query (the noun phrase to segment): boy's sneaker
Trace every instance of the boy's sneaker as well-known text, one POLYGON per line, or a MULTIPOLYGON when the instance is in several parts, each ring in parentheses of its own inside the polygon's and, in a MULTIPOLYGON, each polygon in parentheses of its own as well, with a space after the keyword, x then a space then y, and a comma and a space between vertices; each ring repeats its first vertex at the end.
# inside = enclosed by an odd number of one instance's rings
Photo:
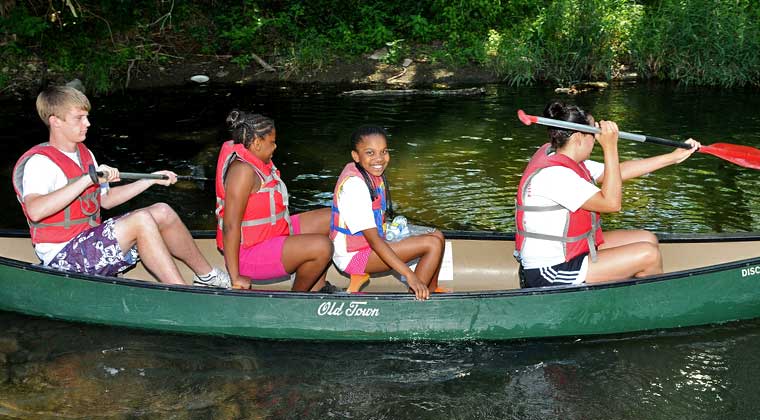
POLYGON ((218 288, 231 289, 231 280, 227 272, 214 267, 210 273, 206 275, 202 276, 195 275, 193 278, 193 284, 197 286, 213 287, 218 288))

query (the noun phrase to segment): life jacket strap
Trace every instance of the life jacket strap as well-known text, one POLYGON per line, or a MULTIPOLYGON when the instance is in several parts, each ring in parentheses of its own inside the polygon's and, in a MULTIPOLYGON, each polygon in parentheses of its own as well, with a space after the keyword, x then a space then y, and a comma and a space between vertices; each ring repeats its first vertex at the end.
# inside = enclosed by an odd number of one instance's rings
POLYGON ((556 211, 565 209, 564 207, 558 204, 549 206, 531 206, 519 205, 515 204, 515 210, 521 211, 532 212, 537 212, 556 211))
MULTIPOLYGON (((588 240, 589 252, 592 262, 596 262, 598 258, 595 242, 596 233, 601 226, 600 220, 597 218, 595 213, 591 213, 592 219, 592 228, 584 234, 576 236, 559 236, 525 231, 518 228, 516 232, 526 238, 553 241, 557 241, 565 243, 577 242, 584 239, 588 240)), ((515 257, 520 261, 519 253, 516 252, 515 257)))
POLYGON ((29 225, 34 228, 53 227, 63 227, 67 229, 74 225, 82 224, 86 223, 93 227, 98 226, 96 214, 92 215, 84 218, 72 219, 68 216, 64 221, 58 222, 47 223, 35 222, 29 222, 29 225))

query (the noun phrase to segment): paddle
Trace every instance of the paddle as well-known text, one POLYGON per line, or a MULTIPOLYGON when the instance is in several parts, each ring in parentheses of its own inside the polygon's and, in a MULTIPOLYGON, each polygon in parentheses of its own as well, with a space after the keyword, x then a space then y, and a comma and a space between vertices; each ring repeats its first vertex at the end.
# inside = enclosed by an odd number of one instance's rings
MULTIPOLYGON (((743 167, 755 169, 760 169, 760 150, 747 146, 724 143, 716 143, 708 146, 702 145, 698 150, 698 152, 712 155, 743 167)), ((599 129, 591 126, 542 117, 534 116, 526 114, 523 110, 517 110, 518 117, 523 124, 530 125, 534 123, 546 126, 554 127, 595 134, 600 133, 599 129)), ((688 143, 671 140, 645 135, 631 133, 620 131, 618 136, 624 139, 687 149, 692 148, 688 143)))
MULTIPOLYGON (((142 179, 160 179, 165 180, 170 178, 167 175, 161 174, 139 173, 125 172, 120 172, 120 178, 123 179, 135 180, 142 179)), ((88 169, 88 173, 94 183, 98 183, 97 179, 104 176, 104 172, 96 171, 94 165, 91 165, 88 169)), ((177 178, 179 180, 208 181, 208 178, 196 176, 178 175, 177 178)))

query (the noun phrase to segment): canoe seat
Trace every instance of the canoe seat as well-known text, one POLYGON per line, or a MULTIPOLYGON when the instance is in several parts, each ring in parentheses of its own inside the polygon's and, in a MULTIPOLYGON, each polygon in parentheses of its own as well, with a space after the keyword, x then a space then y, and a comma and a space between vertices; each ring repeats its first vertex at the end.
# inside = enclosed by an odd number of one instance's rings
MULTIPOLYGON (((518 266, 512 255, 514 248, 513 242, 498 240, 463 240, 446 241, 451 243, 450 261, 446 262, 450 271, 445 275, 443 271, 438 286, 458 292, 516 289, 520 287, 517 272, 518 266)), ((337 287, 345 289, 351 288, 364 293, 408 293, 408 289, 398 274, 391 272, 372 274, 366 281, 361 278, 356 279, 352 288, 350 276, 341 272, 331 265, 327 274, 327 280, 337 287)), ((201 251, 213 266, 225 267, 223 256, 216 248, 214 239, 197 239, 196 241, 201 251)), ((255 282, 251 288, 257 290, 288 291, 292 289, 292 281, 289 277, 263 282, 255 282)), ((125 277, 151 281, 156 281, 139 263, 136 268, 128 272, 125 277)), ((184 264, 177 262, 183 277, 190 280, 193 274, 184 264)))

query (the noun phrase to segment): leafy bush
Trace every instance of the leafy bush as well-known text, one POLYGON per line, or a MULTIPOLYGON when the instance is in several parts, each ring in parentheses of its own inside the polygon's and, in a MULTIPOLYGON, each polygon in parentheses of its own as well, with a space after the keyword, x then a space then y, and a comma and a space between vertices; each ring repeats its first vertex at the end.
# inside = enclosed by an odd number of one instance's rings
POLYGON ((722 1, 702 0, 662 0, 646 10, 643 18, 632 38, 632 57, 634 65, 644 76, 675 80, 688 84, 731 86, 760 83, 760 57, 757 53, 760 48, 760 6, 757 2, 749 0, 722 1))
POLYGON ((53 0, 46 2, 17 2, 0 21, 0 57, 7 62, 22 62, 26 56, 42 56, 49 66, 69 78, 78 76, 98 92, 122 85, 130 69, 144 63, 157 63, 188 53, 232 55, 232 60, 242 66, 251 65, 254 53, 289 73, 312 73, 339 59, 354 59, 384 46, 390 50, 385 62, 394 64, 421 51, 434 61, 482 66, 512 84, 526 84, 546 80, 564 84, 586 79, 609 79, 627 65, 648 77, 677 80, 684 83, 730 86, 760 84, 760 4, 755 0, 452 0, 387 0, 381 3, 358 0, 244 0, 232 3, 209 0, 168 1, 142 0, 80 0, 76 2, 53 0))

